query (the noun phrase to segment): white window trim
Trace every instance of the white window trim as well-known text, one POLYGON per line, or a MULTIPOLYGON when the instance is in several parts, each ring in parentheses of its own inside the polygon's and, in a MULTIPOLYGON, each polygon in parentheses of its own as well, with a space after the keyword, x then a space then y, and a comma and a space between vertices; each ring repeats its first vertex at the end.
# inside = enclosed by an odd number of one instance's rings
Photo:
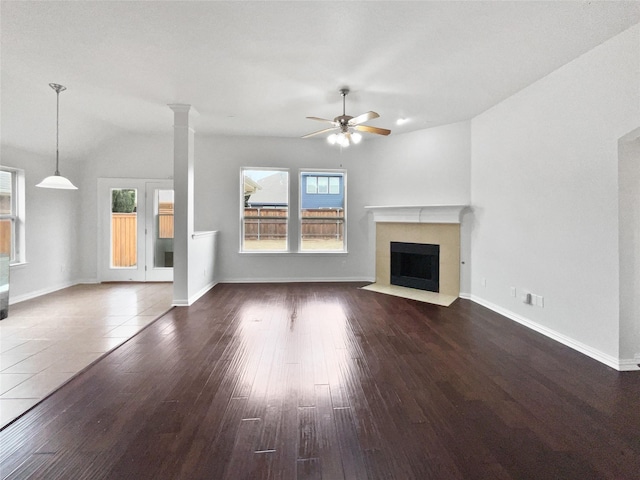
POLYGON ((286 220, 286 246, 285 250, 244 250, 243 246, 244 242, 244 196, 240 195, 239 216, 239 227, 240 231, 239 240, 239 253, 245 255, 281 255, 291 253, 291 190, 292 186, 290 169, 286 168, 270 167, 241 167, 239 174, 239 192, 244 193, 244 171, 249 170, 254 170, 280 172, 286 172, 288 180, 287 197, 287 204, 288 214, 286 220))
POLYGON ((298 189, 297 223, 297 237, 298 249, 297 253, 303 255, 339 255, 348 253, 347 232, 347 217, 348 213, 347 200, 347 169, 324 169, 304 168, 298 170, 298 182, 300 186, 298 189), (343 183, 343 210, 344 214, 343 227, 343 250, 302 250, 302 201, 303 189, 302 174, 314 176, 331 176, 331 174, 338 174, 342 175, 343 183))
POLYGON ((16 266, 26 263, 26 257, 25 252, 26 248, 26 230, 25 177, 25 170, 3 166, 0 169, 11 173, 13 181, 12 188, 12 210, 15 214, 7 215, 2 215, 3 218, 8 218, 12 219, 14 224, 13 233, 12 244, 15 254, 9 266, 16 266))

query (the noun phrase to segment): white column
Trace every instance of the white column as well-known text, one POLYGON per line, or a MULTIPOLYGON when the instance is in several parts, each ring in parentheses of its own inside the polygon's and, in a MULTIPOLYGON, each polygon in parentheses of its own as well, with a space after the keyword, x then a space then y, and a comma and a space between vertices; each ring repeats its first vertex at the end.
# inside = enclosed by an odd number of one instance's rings
POLYGON ((189 305, 189 248, 194 230, 194 131, 189 124, 191 106, 186 104, 173 104, 168 106, 174 111, 174 235, 174 272, 173 305, 189 305))

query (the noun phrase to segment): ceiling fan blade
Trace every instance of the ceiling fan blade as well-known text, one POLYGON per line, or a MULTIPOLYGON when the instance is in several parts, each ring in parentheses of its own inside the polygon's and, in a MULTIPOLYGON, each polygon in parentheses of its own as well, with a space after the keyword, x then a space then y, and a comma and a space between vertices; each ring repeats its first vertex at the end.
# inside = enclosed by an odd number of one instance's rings
POLYGON ((313 136, 318 135, 335 130, 336 128, 337 127, 332 127, 330 128, 329 128, 318 131, 302 136, 301 138, 308 138, 313 136))
POLYGON ((315 121, 320 121, 333 124, 335 126, 337 126, 337 122, 336 122, 333 120, 326 119, 317 117, 305 117, 308 119, 317 120, 315 121))
POLYGON ((355 128, 355 130, 382 135, 389 135, 391 132, 391 130, 375 127, 363 125, 357 125, 353 127, 355 128))
POLYGON ((354 126, 372 119, 378 118, 379 114, 375 112, 371 111, 370 111, 353 118, 348 122, 350 126, 354 126))

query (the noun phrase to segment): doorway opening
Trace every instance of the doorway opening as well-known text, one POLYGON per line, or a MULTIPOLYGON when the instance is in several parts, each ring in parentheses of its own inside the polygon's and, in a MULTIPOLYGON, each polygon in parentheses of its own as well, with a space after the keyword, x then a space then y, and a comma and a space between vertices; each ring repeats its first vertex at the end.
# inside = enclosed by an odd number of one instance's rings
POLYGON ((99 246, 98 251, 99 281, 173 281, 174 195, 172 181, 103 178, 98 180, 99 210, 99 246))

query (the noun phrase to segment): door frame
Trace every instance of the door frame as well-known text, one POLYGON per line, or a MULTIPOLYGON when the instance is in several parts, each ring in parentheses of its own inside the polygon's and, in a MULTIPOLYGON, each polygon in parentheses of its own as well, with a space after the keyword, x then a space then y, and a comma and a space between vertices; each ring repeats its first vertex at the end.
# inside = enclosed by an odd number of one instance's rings
POLYGON ((155 251, 155 241, 157 238, 157 231, 159 226, 155 216, 155 191, 159 189, 164 190, 173 190, 173 180, 154 180, 145 182, 145 201, 146 205, 145 224, 145 232, 146 236, 145 245, 145 281, 163 281, 168 282, 173 281, 173 267, 156 267, 154 259, 155 251))
POLYGON ((153 252, 147 252, 148 247, 147 236, 150 236, 153 230, 146 234, 153 220, 152 215, 147 215, 148 197, 147 184, 161 185, 165 188, 173 188, 173 181, 165 179, 149 179, 119 178, 114 177, 110 178, 97 178, 97 282, 130 281, 138 282, 155 281, 173 281, 173 268, 167 267, 159 269, 152 269, 148 276, 147 264, 150 257, 153 261, 153 252), (128 268, 124 267, 115 269, 111 267, 111 197, 110 192, 112 188, 137 189, 137 248, 138 258, 136 267, 128 268), (158 270, 165 271, 159 274, 158 270))

